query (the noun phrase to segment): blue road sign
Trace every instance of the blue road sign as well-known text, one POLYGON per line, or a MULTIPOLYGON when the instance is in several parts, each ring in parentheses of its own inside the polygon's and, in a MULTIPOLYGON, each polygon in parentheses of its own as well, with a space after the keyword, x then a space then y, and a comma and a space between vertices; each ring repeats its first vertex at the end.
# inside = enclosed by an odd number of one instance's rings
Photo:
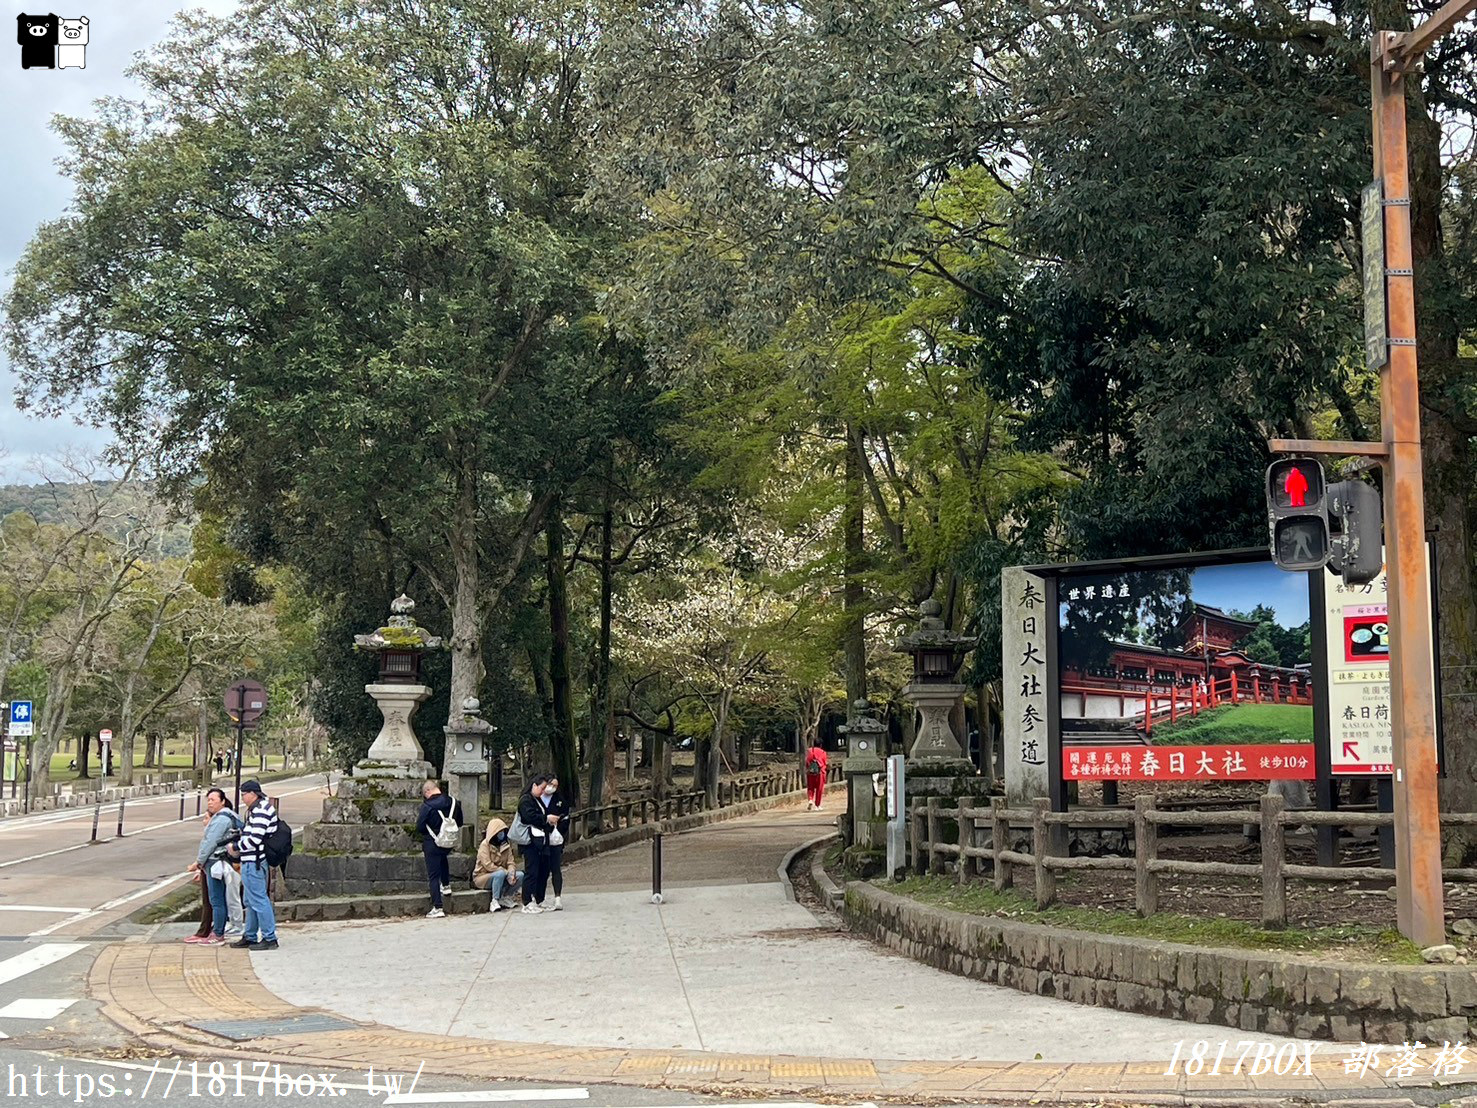
POLYGON ((33 734, 33 702, 26 700, 11 701, 10 725, 9 734, 16 736, 28 736, 33 734))

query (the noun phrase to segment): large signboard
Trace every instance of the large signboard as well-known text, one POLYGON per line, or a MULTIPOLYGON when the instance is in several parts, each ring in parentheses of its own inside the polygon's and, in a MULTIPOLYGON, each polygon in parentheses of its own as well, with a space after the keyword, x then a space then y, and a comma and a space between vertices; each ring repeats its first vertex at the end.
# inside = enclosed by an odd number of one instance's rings
POLYGON ((1205 565, 1188 558, 1183 563, 1105 572, 1100 566, 1064 567, 1057 581, 1057 682, 1053 692, 1059 705, 1062 775, 1068 780, 1226 781, 1315 778, 1314 664, 1307 574, 1286 574, 1267 560, 1205 565))

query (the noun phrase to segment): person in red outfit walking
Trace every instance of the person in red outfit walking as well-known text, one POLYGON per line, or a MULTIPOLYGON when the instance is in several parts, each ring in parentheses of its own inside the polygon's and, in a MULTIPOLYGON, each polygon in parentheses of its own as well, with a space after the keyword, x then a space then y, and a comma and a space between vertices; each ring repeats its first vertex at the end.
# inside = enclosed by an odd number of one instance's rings
POLYGON ((806 753, 805 769, 807 788, 807 810, 820 809, 822 802, 828 764, 828 756, 818 737, 806 753))

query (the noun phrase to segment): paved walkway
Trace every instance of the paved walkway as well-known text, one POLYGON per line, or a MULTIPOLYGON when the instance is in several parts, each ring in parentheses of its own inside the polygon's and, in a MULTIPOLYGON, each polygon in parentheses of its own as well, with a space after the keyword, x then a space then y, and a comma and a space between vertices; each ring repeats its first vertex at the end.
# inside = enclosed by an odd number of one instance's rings
POLYGON ((665 904, 649 903, 649 846, 642 844, 567 867, 566 911, 530 917, 511 913, 285 927, 280 951, 254 955, 176 943, 114 946, 96 964, 92 987, 110 1015, 142 1034, 219 1053, 223 1040, 200 1025, 222 1020, 277 1021, 311 1012, 347 1016, 313 1032, 266 1022, 245 1027, 252 1056, 290 1055, 300 1062, 366 1062, 455 1074, 577 1082, 607 1081, 701 1089, 717 1084, 752 1096, 801 1091, 853 1098, 1031 1095, 1048 1099, 1133 1094, 1135 1103, 1272 1088, 1287 1093, 1385 1088, 1385 1078, 1343 1073, 1347 1049, 1318 1043, 1309 1074, 1290 1077, 1191 1078, 1164 1073, 1179 1039, 1284 1044, 1289 1040, 1069 1004, 944 974, 844 934, 785 897, 775 871, 787 851, 828 831, 838 798, 820 815, 797 809, 770 811, 666 840, 665 904))

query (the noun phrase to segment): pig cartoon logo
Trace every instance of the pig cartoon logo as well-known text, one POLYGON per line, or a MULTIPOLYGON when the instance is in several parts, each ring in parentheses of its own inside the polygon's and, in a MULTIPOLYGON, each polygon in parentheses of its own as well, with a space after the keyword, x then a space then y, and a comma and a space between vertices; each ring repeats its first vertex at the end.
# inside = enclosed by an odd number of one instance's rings
POLYGON ((74 18, 63 17, 59 21, 59 36, 57 54, 57 69, 86 68, 86 49, 89 39, 89 19, 85 16, 74 18))
POLYGON ((59 41, 59 20, 55 14, 39 15, 28 15, 23 13, 17 16, 18 27, 17 40, 21 48, 21 63, 23 69, 39 68, 54 69, 56 47, 59 41))

